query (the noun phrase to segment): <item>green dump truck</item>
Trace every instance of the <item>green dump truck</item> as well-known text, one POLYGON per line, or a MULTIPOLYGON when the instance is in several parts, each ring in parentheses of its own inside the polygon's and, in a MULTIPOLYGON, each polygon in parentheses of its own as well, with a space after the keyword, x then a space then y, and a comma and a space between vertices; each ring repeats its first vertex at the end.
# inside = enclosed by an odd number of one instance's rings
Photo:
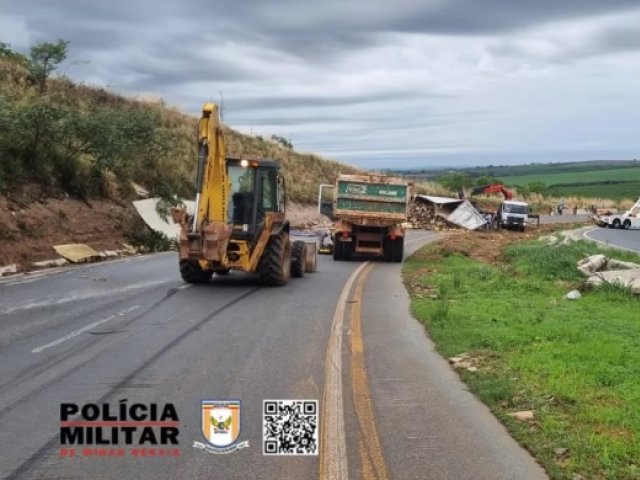
POLYGON ((403 224, 407 222, 408 206, 411 195, 409 183, 400 179, 378 175, 340 175, 337 179, 335 185, 322 185, 319 198, 321 212, 325 213, 335 221, 332 235, 334 260, 348 260, 355 254, 379 256, 390 262, 401 262, 403 257, 405 230, 403 224), (333 202, 322 203, 322 188, 333 188, 333 202))

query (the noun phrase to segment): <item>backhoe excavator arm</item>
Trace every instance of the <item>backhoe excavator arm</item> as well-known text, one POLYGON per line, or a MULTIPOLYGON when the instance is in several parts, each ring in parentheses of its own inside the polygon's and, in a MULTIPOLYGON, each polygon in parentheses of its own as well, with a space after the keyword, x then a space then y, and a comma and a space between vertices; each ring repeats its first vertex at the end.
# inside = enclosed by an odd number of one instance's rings
POLYGON ((184 209, 177 208, 172 209, 173 221, 181 225, 181 231, 179 239, 181 261, 198 261, 203 272, 218 268, 228 268, 227 247, 230 240, 231 228, 228 224, 227 214, 228 206, 228 193, 230 189, 230 181, 226 170, 225 143, 217 105, 210 103, 204 105, 198 128, 198 156, 195 209, 193 218, 189 219, 184 209))
POLYGON ((202 232, 204 225, 218 222, 227 223, 229 181, 226 170, 225 160, 226 148, 222 127, 220 122, 218 106, 212 103, 204 104, 202 115, 199 121, 198 160, 196 188, 196 196, 194 218, 192 229, 193 233, 202 232))

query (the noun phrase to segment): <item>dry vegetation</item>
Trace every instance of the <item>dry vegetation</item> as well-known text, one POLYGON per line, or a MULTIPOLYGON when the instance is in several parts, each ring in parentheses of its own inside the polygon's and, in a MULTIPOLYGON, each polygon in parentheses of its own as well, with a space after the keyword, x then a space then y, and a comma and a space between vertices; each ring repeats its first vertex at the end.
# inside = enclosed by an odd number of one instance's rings
MULTIPOLYGON (((0 188, 7 190, 22 184, 33 182, 41 184, 51 192, 63 191, 83 197, 108 197, 114 194, 120 199, 127 199, 132 193, 128 185, 133 181, 149 189, 153 194, 165 196, 172 194, 191 196, 195 174, 196 152, 195 141, 197 118, 166 106, 163 101, 147 101, 130 99, 104 89, 74 83, 65 78, 50 78, 46 93, 41 93, 30 83, 28 72, 22 65, 10 59, 0 58, 0 138, 7 147, 0 152, 6 165, 16 167, 0 169, 0 188), (118 130, 121 138, 130 129, 123 126, 128 121, 133 129, 140 118, 150 125, 143 133, 149 140, 126 138, 129 147, 126 152, 105 152, 90 148, 77 155, 78 148, 85 147, 84 140, 76 131, 85 134, 89 124, 98 117, 103 122, 91 132, 91 139, 118 130), (48 144, 40 139, 38 152, 32 151, 30 139, 37 138, 38 122, 47 123, 53 134, 70 131, 69 124, 77 129, 60 137, 58 144, 48 144), (64 183, 85 184, 97 177, 99 182, 98 188, 72 188, 64 183), (16 112, 25 117, 22 125, 15 124, 16 112), (108 162, 100 160, 107 154, 111 155, 108 162), (37 162, 34 158, 36 152, 40 157, 37 162)), ((275 159, 282 164, 290 199, 297 202, 314 202, 318 184, 328 182, 339 173, 357 173, 356 168, 310 154, 298 153, 273 141, 249 136, 227 128, 228 155, 275 159)), ((117 143, 106 136, 100 145, 117 143)))
MULTIPOLYGON (((565 208, 571 210, 575 205, 580 209, 588 209, 592 204, 602 209, 623 210, 627 210, 633 205, 634 201, 630 199, 617 200, 602 198, 589 198, 574 196, 570 196, 558 197, 533 193, 521 194, 516 187, 515 189, 510 189, 514 194, 514 199, 527 202, 531 207, 532 213, 545 214, 549 214, 554 207, 563 199, 564 200, 565 208)), ((436 182, 416 182, 415 187, 416 193, 437 196, 457 198, 457 193, 436 182)), ((502 195, 496 194, 491 196, 483 195, 479 195, 473 198, 481 209, 491 210, 495 210, 502 200, 502 195)))

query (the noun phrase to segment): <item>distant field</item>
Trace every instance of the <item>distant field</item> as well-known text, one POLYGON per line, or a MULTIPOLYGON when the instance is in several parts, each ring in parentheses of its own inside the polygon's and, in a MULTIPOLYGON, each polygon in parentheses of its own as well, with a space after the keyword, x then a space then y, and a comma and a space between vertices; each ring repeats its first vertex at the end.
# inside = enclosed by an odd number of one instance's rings
POLYGON ((640 168, 640 162, 636 160, 602 160, 596 161, 542 163, 536 163, 513 165, 491 165, 485 166, 452 168, 448 167, 430 168, 410 168, 398 170, 390 169, 388 172, 423 179, 432 180, 444 175, 448 175, 454 171, 468 174, 473 177, 486 176, 499 178, 515 176, 544 175, 553 175, 563 173, 612 170, 631 168, 636 169, 640 168))
POLYGON ((552 188, 556 191, 558 195, 562 195, 566 197, 573 196, 577 196, 597 198, 609 198, 615 200, 629 198, 635 200, 640 196, 640 181, 627 182, 615 184, 574 185, 558 186, 552 188))
POLYGON ((536 182, 544 183, 549 188, 548 195, 552 196, 600 198, 614 200, 631 199, 635 201, 640 195, 640 161, 606 160, 608 161, 590 161, 566 163, 479 166, 473 168, 441 169, 416 168, 390 172, 418 181, 425 180, 438 182, 445 177, 452 177, 456 175, 471 177, 471 184, 475 181, 476 185, 501 181, 508 186, 517 187, 536 182))
MULTIPOLYGON (((542 182, 549 186, 556 184, 567 184, 587 182, 622 181, 640 181, 640 167, 635 168, 618 168, 569 172, 550 174, 536 174, 509 176, 505 176, 499 177, 508 185, 523 185, 534 182, 542 182)), ((613 185, 607 185, 607 187, 613 187, 613 185)))

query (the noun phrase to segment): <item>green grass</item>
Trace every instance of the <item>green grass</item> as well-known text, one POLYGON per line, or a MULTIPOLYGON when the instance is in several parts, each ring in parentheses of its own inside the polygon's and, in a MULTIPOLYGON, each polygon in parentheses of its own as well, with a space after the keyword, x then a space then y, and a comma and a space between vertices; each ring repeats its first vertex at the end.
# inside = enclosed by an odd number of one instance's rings
MULTIPOLYGON (((408 259, 404 271, 408 287, 414 290, 412 305, 414 313, 425 325, 441 353, 448 357, 467 351, 482 362, 477 373, 462 372, 463 378, 478 397, 486 403, 507 426, 514 436, 540 460, 552 478, 565 479, 577 473, 589 479, 640 479, 640 300, 623 289, 614 287, 597 290, 586 290, 574 266, 577 260, 598 250, 592 245, 579 241, 574 245, 551 247, 535 244, 510 246, 505 252, 505 264, 487 265, 461 255, 441 256, 437 247, 432 246, 408 259), (536 421, 532 424, 520 423, 505 414, 522 409, 536 409, 536 421), (564 300, 565 293, 576 287, 583 289, 583 298, 576 301, 564 300), (434 289, 439 293, 436 299, 415 296, 416 288, 434 289), (568 459, 556 458, 554 448, 569 448, 568 459)), ((638 261, 638 255, 613 251, 615 258, 638 261)))
POLYGON ((547 185, 562 184, 568 184, 582 182, 626 181, 640 181, 640 166, 633 168, 617 168, 555 173, 506 176, 500 177, 506 184, 513 185, 524 185, 534 182, 542 182, 547 185))

